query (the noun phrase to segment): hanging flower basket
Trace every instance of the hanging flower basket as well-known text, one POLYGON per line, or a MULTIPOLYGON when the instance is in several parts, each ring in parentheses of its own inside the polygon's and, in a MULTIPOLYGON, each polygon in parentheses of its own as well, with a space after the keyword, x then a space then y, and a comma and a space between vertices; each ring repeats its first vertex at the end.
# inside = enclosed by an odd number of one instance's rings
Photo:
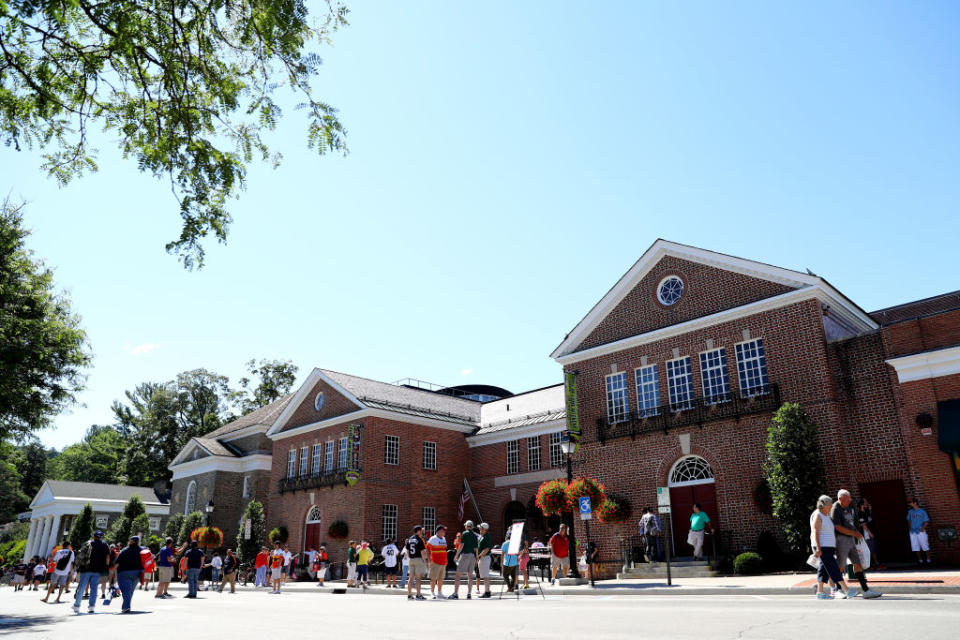
POLYGON ((223 532, 220 528, 209 526, 211 527, 200 527, 192 531, 190 535, 190 540, 196 540, 201 547, 208 548, 216 548, 222 546, 223 542, 223 532))
POLYGON ((557 515, 570 511, 572 506, 568 494, 566 481, 561 479, 547 481, 541 484, 538 489, 535 501, 536 506, 547 516, 557 515))
POLYGON ((589 496, 591 500, 591 505, 594 510, 603 505, 606 498, 606 491, 604 485, 594 478, 586 477, 581 477, 573 480, 567 487, 567 493, 568 499, 571 505, 577 504, 579 498, 585 496, 589 496))
POLYGON ((331 524, 328 530, 329 537, 336 539, 345 539, 348 535, 349 530, 347 525, 344 521, 338 520, 331 524))
POLYGON ((598 509, 596 509, 598 520, 603 523, 608 524, 616 524, 625 522, 630 518, 632 511, 630 504, 626 499, 618 496, 608 496, 598 509))
POLYGON ((286 543, 289 537, 289 533, 287 527, 281 525, 271 530, 268 536, 271 542, 275 542, 286 543))

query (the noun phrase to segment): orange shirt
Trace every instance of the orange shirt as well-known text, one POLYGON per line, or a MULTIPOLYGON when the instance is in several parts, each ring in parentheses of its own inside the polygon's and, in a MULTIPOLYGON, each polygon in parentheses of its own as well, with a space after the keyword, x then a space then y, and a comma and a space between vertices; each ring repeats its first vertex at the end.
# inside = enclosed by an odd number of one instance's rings
POLYGON ((255 565, 256 568, 265 567, 268 565, 269 559, 269 555, 266 551, 262 551, 256 556, 255 565))
POLYGON ((447 549, 445 541, 440 539, 436 536, 432 536, 427 542, 426 547, 430 555, 431 562, 445 566, 447 563, 447 549))

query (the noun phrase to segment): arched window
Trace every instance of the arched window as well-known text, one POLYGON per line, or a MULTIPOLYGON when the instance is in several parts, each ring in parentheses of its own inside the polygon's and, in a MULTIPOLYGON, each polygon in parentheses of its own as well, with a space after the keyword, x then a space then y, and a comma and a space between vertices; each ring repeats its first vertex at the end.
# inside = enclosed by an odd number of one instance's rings
POLYGON ((197 485, 196 481, 191 481, 188 486, 186 494, 184 515, 188 515, 196 510, 196 501, 197 485))
POLYGON ((714 482, 714 474, 708 462, 704 459, 698 456, 686 456, 676 462, 670 472, 668 483, 669 486, 686 486, 700 484, 708 484, 714 482))
POLYGON ((322 521, 322 516, 320 508, 315 504, 309 511, 306 519, 306 523, 309 524, 322 521))

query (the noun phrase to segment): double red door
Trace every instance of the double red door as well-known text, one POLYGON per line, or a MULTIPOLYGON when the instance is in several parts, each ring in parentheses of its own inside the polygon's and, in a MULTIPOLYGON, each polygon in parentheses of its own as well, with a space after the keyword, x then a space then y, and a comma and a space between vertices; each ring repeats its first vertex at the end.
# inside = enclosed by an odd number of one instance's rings
MULTIPOLYGON (((679 557, 693 556, 693 548, 687 544, 687 537, 689 530, 689 525, 693 504, 697 502, 710 519, 710 526, 714 529, 720 529, 716 497, 715 484, 711 482, 707 484, 690 485, 670 488, 672 542, 672 555, 679 557)), ((710 550, 707 546, 705 553, 710 550)), ((706 544, 710 544, 709 537, 706 544)))
POLYGON ((873 522, 871 529, 876 537, 878 556, 882 562, 913 562, 910 547, 906 514, 908 509, 903 481, 898 479, 858 484, 858 488, 861 496, 867 499, 871 505, 873 522))
POLYGON ((321 522, 316 522, 314 523, 310 523, 306 525, 305 542, 304 551, 312 548, 315 549, 319 549, 321 538, 321 522))

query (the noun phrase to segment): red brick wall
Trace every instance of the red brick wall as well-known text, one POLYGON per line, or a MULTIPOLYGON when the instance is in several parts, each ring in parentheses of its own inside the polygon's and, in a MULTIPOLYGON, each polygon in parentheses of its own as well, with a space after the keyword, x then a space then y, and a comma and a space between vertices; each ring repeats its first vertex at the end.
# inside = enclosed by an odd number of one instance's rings
POLYGON ((887 357, 892 357, 939 349, 960 344, 960 310, 957 310, 907 321, 884 327, 882 331, 887 357))
POLYGON ((690 320, 788 292, 792 287, 669 256, 666 256, 642 279, 576 349, 581 350, 690 320), (680 276, 684 283, 684 294, 676 304, 666 308, 657 301, 656 289, 662 278, 674 274, 680 276))
POLYGON ((322 380, 317 382, 302 402, 300 406, 296 408, 288 420, 284 430, 290 430, 296 427, 332 418, 356 411, 360 408, 357 405, 334 389, 328 384, 322 380), (325 401, 321 411, 315 411, 315 397, 321 391, 325 393, 325 401))

